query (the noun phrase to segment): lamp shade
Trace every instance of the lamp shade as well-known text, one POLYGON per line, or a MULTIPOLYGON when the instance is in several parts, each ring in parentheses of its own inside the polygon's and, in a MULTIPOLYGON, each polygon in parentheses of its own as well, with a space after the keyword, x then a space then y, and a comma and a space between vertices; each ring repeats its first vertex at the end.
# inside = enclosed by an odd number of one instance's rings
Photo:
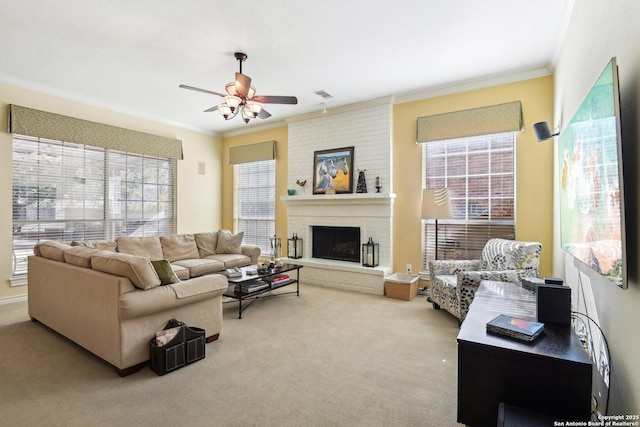
POLYGON ((452 211, 448 188, 443 188, 439 189, 423 189, 422 200, 421 219, 448 219, 452 217, 452 211))

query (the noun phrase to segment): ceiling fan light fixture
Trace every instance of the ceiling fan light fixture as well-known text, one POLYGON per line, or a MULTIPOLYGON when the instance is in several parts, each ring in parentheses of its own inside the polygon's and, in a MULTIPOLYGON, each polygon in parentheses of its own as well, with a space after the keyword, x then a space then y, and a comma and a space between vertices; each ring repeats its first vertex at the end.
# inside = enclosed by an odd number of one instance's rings
POLYGON ((256 90, 254 86, 252 85, 250 85, 246 98, 250 100, 251 99, 252 99, 255 94, 256 90))
POLYGON ((252 79, 248 76, 242 73, 242 62, 247 59, 247 55, 237 51, 234 56, 240 65, 239 72, 235 73, 235 80, 225 85, 225 89, 228 95, 213 91, 186 85, 179 85, 180 88, 192 90, 218 96, 223 98, 223 102, 217 106, 211 107, 203 112, 210 112, 218 110, 225 120, 229 120, 235 117, 240 112, 244 122, 248 124, 251 119, 257 118, 266 119, 272 115, 263 108, 263 104, 290 104, 295 105, 298 101, 295 96, 266 96, 262 95, 257 97, 256 101, 252 101, 256 93, 256 89, 251 83, 252 79))
POLYGON ((225 88, 227 92, 230 96, 237 96, 236 84, 235 80, 234 82, 227 83, 225 86, 225 88))
POLYGON ((235 96, 225 96, 224 98, 225 102, 229 107, 232 113, 235 112, 235 111, 242 102, 242 98, 235 96))
POLYGON ((248 110, 249 114, 253 116, 253 118, 256 118, 260 112, 262 110, 263 106, 261 103, 252 101, 247 101, 244 108, 244 112, 248 110))
POLYGON ((245 104, 242 109, 242 117, 245 123, 249 124, 250 119, 255 118, 247 106, 245 104))
POLYGON ((218 110, 225 119, 225 120, 229 120, 229 119, 234 117, 235 115, 233 111, 231 109, 226 103, 223 103, 218 106, 218 110))

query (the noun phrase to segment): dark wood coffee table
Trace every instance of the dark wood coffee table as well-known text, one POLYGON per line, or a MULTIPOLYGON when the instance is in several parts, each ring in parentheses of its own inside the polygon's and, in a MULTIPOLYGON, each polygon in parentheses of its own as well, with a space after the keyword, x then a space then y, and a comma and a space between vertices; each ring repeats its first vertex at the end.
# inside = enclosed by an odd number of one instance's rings
POLYGON ((238 318, 242 320, 242 313, 254 302, 259 299, 293 294, 300 295, 299 282, 299 271, 302 267, 301 265, 289 264, 285 264, 280 267, 272 269, 267 272, 254 274, 248 274, 248 270, 257 271, 256 266, 245 267, 241 267, 242 275, 237 277, 228 277, 229 286, 227 290, 223 295, 238 301, 238 318), (265 294, 292 284, 296 284, 296 291, 282 292, 266 295, 265 294), (279 282, 272 280, 280 275, 295 271, 295 277, 288 274, 290 279, 279 282), (243 306, 243 301, 249 301, 249 303, 243 306))

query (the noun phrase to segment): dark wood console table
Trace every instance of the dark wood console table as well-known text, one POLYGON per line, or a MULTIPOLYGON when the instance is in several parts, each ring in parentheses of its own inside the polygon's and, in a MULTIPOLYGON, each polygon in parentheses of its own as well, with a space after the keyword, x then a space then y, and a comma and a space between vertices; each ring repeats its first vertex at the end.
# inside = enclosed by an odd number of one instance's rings
POLYGON ((473 426, 496 426, 500 402, 550 415, 561 421, 589 421, 591 408, 592 363, 577 336, 570 325, 546 323, 544 333, 531 344, 487 333, 485 324, 500 314, 505 314, 536 321, 536 294, 511 283, 484 281, 480 285, 458 335, 458 422, 473 426))

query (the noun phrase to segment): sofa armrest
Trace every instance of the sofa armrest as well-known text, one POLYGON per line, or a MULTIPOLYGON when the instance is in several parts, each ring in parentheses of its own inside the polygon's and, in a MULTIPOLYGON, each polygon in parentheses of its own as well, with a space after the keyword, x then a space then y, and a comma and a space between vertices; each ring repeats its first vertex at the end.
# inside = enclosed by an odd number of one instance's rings
POLYGON ((434 277, 440 275, 455 275, 462 271, 469 271, 480 270, 481 266, 481 261, 479 260, 434 260, 429 262, 429 269, 432 283, 433 283, 434 277))
POLYGON ((251 264, 257 264, 261 251, 260 247, 255 245, 241 245, 241 250, 243 255, 248 256, 251 258, 251 264))

